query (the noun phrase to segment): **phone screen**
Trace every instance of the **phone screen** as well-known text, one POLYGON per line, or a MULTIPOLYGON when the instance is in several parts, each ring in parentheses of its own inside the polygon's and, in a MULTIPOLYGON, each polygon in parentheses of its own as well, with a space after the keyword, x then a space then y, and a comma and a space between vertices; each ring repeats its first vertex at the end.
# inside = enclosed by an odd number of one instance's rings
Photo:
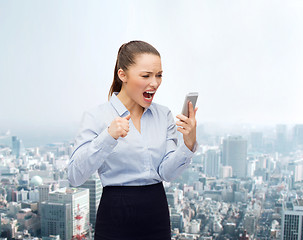
POLYGON ((182 110, 182 114, 188 117, 189 117, 188 105, 188 101, 192 102, 193 106, 193 109, 195 109, 196 104, 198 96, 198 93, 196 92, 192 92, 187 94, 184 101, 182 110))

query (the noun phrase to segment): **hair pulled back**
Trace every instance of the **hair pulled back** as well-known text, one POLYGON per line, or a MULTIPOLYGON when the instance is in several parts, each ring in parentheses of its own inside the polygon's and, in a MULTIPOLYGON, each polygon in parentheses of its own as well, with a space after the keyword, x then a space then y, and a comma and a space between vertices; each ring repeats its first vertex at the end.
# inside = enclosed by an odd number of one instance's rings
POLYGON ((132 65, 135 64, 135 59, 137 55, 145 53, 152 54, 156 55, 160 57, 160 54, 153 46, 146 42, 142 41, 130 41, 130 42, 122 44, 122 45, 119 49, 118 53, 115 67, 114 71, 114 75, 113 82, 110 89, 109 94, 109 99, 113 92, 120 92, 120 91, 122 87, 122 82, 118 76, 118 73, 117 73, 120 68, 125 71, 132 65))

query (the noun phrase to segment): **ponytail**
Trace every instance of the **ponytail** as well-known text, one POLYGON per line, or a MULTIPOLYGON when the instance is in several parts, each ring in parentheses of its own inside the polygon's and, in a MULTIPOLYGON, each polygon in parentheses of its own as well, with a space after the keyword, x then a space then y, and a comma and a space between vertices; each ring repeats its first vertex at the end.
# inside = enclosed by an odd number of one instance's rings
POLYGON ((122 82, 118 76, 118 73, 117 73, 119 69, 118 68, 118 62, 117 60, 114 71, 114 76, 112 85, 111 85, 108 97, 109 100, 113 93, 114 92, 120 92, 122 87, 122 82))

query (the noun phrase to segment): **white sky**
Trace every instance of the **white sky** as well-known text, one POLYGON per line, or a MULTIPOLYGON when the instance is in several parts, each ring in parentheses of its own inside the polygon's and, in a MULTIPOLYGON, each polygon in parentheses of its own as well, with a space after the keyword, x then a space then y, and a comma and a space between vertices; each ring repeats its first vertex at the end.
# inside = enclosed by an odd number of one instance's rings
POLYGON ((217 1, 213 0, 199 1, 162 0, 148 1, 106 1, 46 0, 8 1, 0 0, 0 129, 45 128, 74 126, 78 124, 84 110, 107 101, 107 94, 112 81, 114 67, 118 49, 120 45, 131 40, 144 40, 156 47, 162 56, 163 82, 153 101, 168 106, 176 116, 181 110, 185 94, 190 91, 199 91, 197 123, 213 122, 269 124, 282 123, 290 124, 303 123, 303 1, 259 0, 252 1, 240 0, 217 1))

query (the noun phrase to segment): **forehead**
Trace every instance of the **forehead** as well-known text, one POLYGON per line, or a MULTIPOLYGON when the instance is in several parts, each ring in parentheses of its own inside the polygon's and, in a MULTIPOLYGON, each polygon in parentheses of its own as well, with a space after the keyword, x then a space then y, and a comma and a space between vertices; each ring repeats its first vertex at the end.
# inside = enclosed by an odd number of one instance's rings
POLYGON ((134 70, 139 71, 162 71, 161 60, 162 59, 158 56, 154 54, 150 54, 144 53, 145 54, 140 54, 135 57, 135 64, 130 67, 131 68, 134 70))

